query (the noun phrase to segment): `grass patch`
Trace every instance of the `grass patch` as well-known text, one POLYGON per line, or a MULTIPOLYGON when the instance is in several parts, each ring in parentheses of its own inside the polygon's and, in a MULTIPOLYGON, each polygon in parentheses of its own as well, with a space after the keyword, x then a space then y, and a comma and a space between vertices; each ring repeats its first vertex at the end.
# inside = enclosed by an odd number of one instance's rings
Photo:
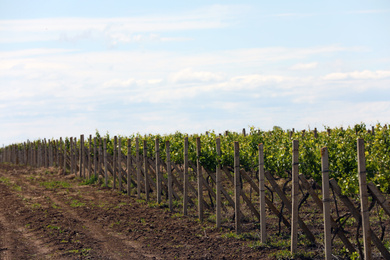
POLYGON ((41 204, 39 203, 35 203, 31 205, 32 209, 37 209, 41 208, 41 204))
POLYGON ((246 241, 247 240, 258 240, 259 238, 258 234, 250 233, 246 233, 236 234, 235 232, 231 231, 229 233, 223 234, 222 235, 223 238, 234 238, 240 240, 246 241))
POLYGON ((81 248, 83 249, 78 250, 80 249, 69 250, 66 252, 73 254, 79 254, 83 256, 88 256, 90 252, 93 249, 89 248, 81 248))
POLYGON ((21 192, 22 191, 22 187, 15 184, 14 184, 12 188, 13 189, 16 191, 21 192))
POLYGON ((51 225, 50 224, 46 226, 47 229, 56 230, 60 231, 59 232, 59 233, 63 233, 63 229, 62 231, 61 228, 59 226, 51 225))
POLYGON ((98 179, 98 177, 94 175, 92 176, 88 179, 85 180, 78 185, 91 185, 97 183, 98 179))
POLYGON ((60 208, 57 204, 53 202, 51 205, 52 208, 55 209, 59 209, 60 208))
POLYGON ((68 188, 72 186, 67 182, 65 181, 51 181, 49 182, 42 182, 41 181, 40 186, 47 188, 45 189, 54 190, 55 190, 59 188, 68 188))
POLYGON ((81 207, 85 206, 85 203, 83 203, 75 199, 73 199, 70 205, 72 207, 81 207))
POLYGON ((184 216, 183 213, 177 212, 171 215, 173 216, 170 217, 175 218, 180 218, 184 216))
POLYGON ((4 183, 5 185, 10 187, 11 185, 13 190, 14 189, 16 191, 20 191, 18 192, 22 191, 22 187, 12 183, 10 179, 5 177, 0 177, 0 182, 4 183))
POLYGON ((5 177, 0 177, 0 182, 1 182, 8 186, 10 185, 10 179, 5 177))

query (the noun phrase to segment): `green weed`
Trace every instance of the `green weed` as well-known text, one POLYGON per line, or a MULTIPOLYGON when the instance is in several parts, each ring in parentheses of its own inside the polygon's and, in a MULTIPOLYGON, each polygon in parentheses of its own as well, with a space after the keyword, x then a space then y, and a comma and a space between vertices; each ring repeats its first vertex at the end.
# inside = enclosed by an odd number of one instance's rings
POLYGON ((85 206, 85 203, 83 203, 75 199, 73 199, 70 205, 72 207, 81 207, 85 206))
POLYGON ((78 185, 90 185, 94 184, 98 181, 98 177, 94 175, 92 176, 88 179, 85 180, 78 185))
POLYGON ((68 188, 72 186, 67 182, 63 181, 51 181, 49 182, 42 182, 41 181, 40 186, 47 188, 45 189, 54 190, 55 190, 59 188, 68 188))

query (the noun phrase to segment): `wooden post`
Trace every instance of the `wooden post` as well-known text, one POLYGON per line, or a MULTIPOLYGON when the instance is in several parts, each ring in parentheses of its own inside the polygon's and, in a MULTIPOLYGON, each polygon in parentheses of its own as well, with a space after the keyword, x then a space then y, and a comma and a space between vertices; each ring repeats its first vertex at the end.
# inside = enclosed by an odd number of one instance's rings
POLYGON ((92 169, 91 160, 92 144, 92 136, 90 133, 89 137, 88 152, 88 173, 90 179, 92 176, 92 169))
POLYGON ((372 126, 372 132, 371 130, 372 135, 375 135, 375 128, 376 127, 372 126))
POLYGON ((221 180, 221 155, 220 138, 217 138, 216 141, 217 164, 216 169, 216 225, 218 229, 221 227, 221 180))
POLYGON ((168 194, 169 208, 171 212, 173 211, 173 207, 172 194, 173 190, 172 181, 171 161, 170 150, 170 142, 168 141, 166 141, 166 163, 167 167, 168 183, 168 194))
POLYGON ((97 166, 98 170, 97 172, 98 178, 99 176, 102 172, 102 164, 104 167, 104 159, 102 145, 103 147, 103 142, 101 138, 99 138, 99 150, 97 156, 98 154, 97 164, 98 164, 97 166))
POLYGON ((121 159, 122 155, 121 157, 121 139, 119 136, 118 141, 118 151, 117 155, 118 167, 117 165, 118 169, 118 182, 119 192, 122 192, 122 174, 121 159))
MULTIPOLYGON (((33 144, 32 142, 29 142, 29 165, 32 166, 33 166, 33 152, 32 148, 33 144)), ((4 149, 3 152, 2 159, 4 163, 5 152, 4 149)))
POLYGON ((117 136, 114 136, 114 140, 113 153, 113 161, 112 165, 113 171, 113 185, 112 189, 116 190, 116 176, 117 178, 116 173, 117 175, 116 171, 117 167, 116 166, 117 161, 116 163, 117 147, 117 136))
POLYGON ((291 254, 293 254, 297 252, 298 237, 298 210, 299 200, 298 196, 299 194, 298 163, 299 152, 298 147, 299 145, 298 140, 293 140, 292 145, 292 151, 293 155, 292 156, 292 210, 291 219, 292 217, 291 224, 291 254))
POLYGON ((65 137, 63 145, 63 172, 65 176, 66 174, 67 158, 67 141, 65 137))
POLYGON ((261 228, 260 237, 260 242, 265 244, 267 239, 266 234, 266 212, 265 207, 266 203, 265 198, 265 184, 264 163, 264 159, 263 144, 259 144, 258 148, 259 158, 259 188, 260 208, 260 230, 261 228))
POLYGON ((107 161, 107 142, 106 138, 104 138, 103 147, 103 152, 104 156, 103 154, 104 160, 104 169, 105 183, 105 187, 109 186, 108 185, 108 179, 107 166, 108 168, 107 161))
POLYGON ((188 186, 189 182, 188 169, 188 137, 185 137, 184 142, 184 170, 183 193, 183 215, 187 215, 188 214, 187 210, 188 206, 188 186))
MULTIPOLYGON (((45 137, 43 144, 43 148, 44 146, 43 150, 44 160, 43 159, 44 163, 44 167, 47 168, 48 166, 48 145, 45 137)), ((17 147, 15 144, 15 151, 17 147)), ((15 163, 17 163, 16 160, 15 163)))
POLYGON ((83 159, 84 151, 84 135, 80 135, 80 144, 79 153, 80 151, 79 158, 79 165, 80 177, 86 178, 85 177, 85 172, 83 171, 84 157, 83 159))
POLYGON ((197 163, 197 169, 198 189, 198 213, 199 219, 202 223, 203 221, 203 179, 200 161, 201 150, 201 146, 200 137, 197 137, 196 139, 196 143, 197 163))
MULTIPOLYGON (((37 155, 37 166, 40 167, 42 166, 41 163, 42 160, 40 159, 42 158, 41 155, 41 141, 39 140, 38 139, 37 155)), ((12 154, 12 151, 10 151, 10 154, 12 154)), ((8 161, 11 162, 11 160, 8 161)), ((12 158, 11 156, 10 159, 12 158)))
POLYGON ((161 203, 161 198, 162 180, 162 175, 160 171, 160 155, 159 142, 159 138, 156 138, 155 141, 155 155, 156 163, 155 167, 156 177, 156 183, 157 203, 161 203))
POLYGON ((74 152, 73 137, 70 137, 70 145, 69 149, 70 165, 70 174, 74 174, 74 152))
POLYGON ((60 153, 61 153, 62 146, 63 140, 62 142, 62 138, 61 136, 57 145, 57 164, 56 166, 60 168, 62 164, 61 161, 60 153))
POLYGON ((234 174, 235 202, 235 221, 236 233, 239 234, 241 233, 241 225, 240 206, 240 199, 241 189, 240 174, 240 170, 239 149, 239 144, 236 140, 234 143, 234 174))
POLYGON ((127 139, 127 195, 130 196, 131 194, 131 174, 130 170, 131 164, 131 140, 129 139, 127 139))
POLYGON ((243 128, 242 133, 242 134, 245 138, 246 135, 246 131, 245 128, 243 128))
POLYGON ((314 138, 318 138, 318 134, 317 129, 316 127, 314 130, 314 138))
POLYGON ((36 147, 36 143, 34 143, 36 142, 32 143, 31 154, 32 152, 32 164, 35 168, 37 165, 37 157, 36 150, 37 152, 36 147))
POLYGON ((325 260, 331 260, 332 258, 331 238, 332 236, 331 232, 330 207, 330 201, 331 203, 329 192, 329 168, 328 155, 328 151, 326 147, 321 149, 321 156, 322 178, 322 190, 323 206, 324 228, 324 238, 325 260))
POLYGON ((73 155, 74 154, 73 147, 73 137, 70 137, 69 140, 69 173, 72 174, 73 174, 73 163, 74 165, 73 160, 74 160, 73 155))
POLYGON ((36 142, 33 143, 32 151, 33 155, 32 154, 33 159, 32 157, 33 161, 33 166, 36 167, 37 167, 37 149, 36 142))
POLYGON ((149 201, 149 188, 148 171, 148 167, 147 150, 147 143, 146 139, 144 140, 143 141, 143 150, 144 168, 144 175, 145 180, 144 181, 145 185, 145 189, 146 201, 149 201))
POLYGON ((48 143, 49 147, 49 167, 53 167, 53 143, 50 139, 48 143))
POLYGON ((366 163, 365 158, 364 139, 358 137, 357 142, 358 164, 359 190, 360 192, 361 211, 362 223, 363 236, 364 250, 364 259, 368 260, 372 259, 371 246, 370 225, 369 221, 368 200, 367 186, 366 177, 366 163))
MULTIPOLYGON (((99 172, 97 168, 97 141, 95 136, 94 138, 94 146, 93 151, 94 157, 93 155, 94 165, 94 174, 97 179, 99 176, 99 172)), ((100 161, 100 158, 99 159, 100 161)))
POLYGON ((136 137, 136 157, 137 175, 137 198, 140 199, 141 189, 141 164, 139 156, 139 139, 140 138, 136 137))
POLYGON ((73 145, 74 151, 74 157, 75 175, 77 175, 77 168, 78 168, 77 164, 78 160, 77 157, 78 159, 77 155, 78 157, 77 148, 77 139, 78 138, 74 137, 74 147, 73 145))
POLYGON ((83 177, 86 178, 86 170, 87 166, 86 161, 87 160, 86 155, 87 151, 88 151, 85 146, 85 141, 83 137, 82 148, 82 152, 81 157, 82 155, 83 172, 83 177))

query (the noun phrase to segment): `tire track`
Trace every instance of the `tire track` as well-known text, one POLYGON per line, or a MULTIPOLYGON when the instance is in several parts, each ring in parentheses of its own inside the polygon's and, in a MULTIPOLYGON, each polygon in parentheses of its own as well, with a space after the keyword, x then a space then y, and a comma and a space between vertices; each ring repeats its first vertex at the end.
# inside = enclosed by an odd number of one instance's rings
POLYGON ((98 224, 88 219, 84 218, 77 214, 75 209, 66 204, 51 193, 44 193, 49 196, 53 202, 54 202, 62 208, 68 216, 70 216, 83 224, 87 229, 87 233, 102 245, 104 253, 110 256, 110 259, 162 259, 142 249, 142 245, 134 241, 127 240, 125 236, 121 236, 112 232, 108 232, 104 229, 98 226, 98 224))
MULTIPOLYGON (((99 226, 99 224, 89 219, 83 217, 78 214, 76 208, 69 206, 70 196, 65 196, 63 192, 58 193, 55 191, 47 189, 23 175, 18 175, 17 178, 11 175, 7 176, 11 181, 13 183, 23 186, 23 197, 28 198, 45 209, 49 209, 54 204, 59 214, 61 214, 61 222, 69 225, 73 225, 75 231, 78 235, 82 232, 85 236, 83 240, 94 241, 93 245, 85 245, 85 247, 95 252, 99 250, 99 254, 95 257, 102 259, 162 259, 143 249, 141 244, 135 241, 129 240, 127 237, 116 234, 113 232, 107 232, 106 228, 99 226), (76 227, 82 227, 81 230, 76 227)), ((94 199, 87 195, 83 196, 83 191, 82 187, 68 188, 72 194, 79 194, 85 198, 94 199)), ((50 253, 49 251, 40 253, 42 255, 50 253)), ((58 226, 64 225, 60 223, 55 224, 58 226)), ((59 177, 54 176, 58 181, 59 177)))
POLYGON ((3 211, 0 211, 0 232, 1 236, 0 243, 0 259, 24 259, 34 257, 42 259, 49 255, 53 256, 55 254, 44 246, 44 242, 35 234, 27 229, 19 219, 20 212, 24 213, 30 211, 19 201, 20 199, 5 185, 0 183, 0 207, 3 211))

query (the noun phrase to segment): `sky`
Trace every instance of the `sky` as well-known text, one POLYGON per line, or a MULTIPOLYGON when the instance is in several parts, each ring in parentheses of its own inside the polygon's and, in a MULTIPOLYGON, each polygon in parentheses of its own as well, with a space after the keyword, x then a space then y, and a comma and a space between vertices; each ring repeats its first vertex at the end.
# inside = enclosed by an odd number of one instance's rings
POLYGON ((0 144, 5 145, 43 138, 55 138, 95 134, 96 130, 103 134, 127 136, 136 133, 168 134, 176 132, 197 133, 213 130, 217 132, 242 130, 251 126, 265 130, 278 126, 284 129, 309 129, 329 127, 346 127, 363 122, 368 126, 389 123, 390 107, 390 1, 335 0, 323 1, 232 1, 116 1, 0 0, 0 144))

